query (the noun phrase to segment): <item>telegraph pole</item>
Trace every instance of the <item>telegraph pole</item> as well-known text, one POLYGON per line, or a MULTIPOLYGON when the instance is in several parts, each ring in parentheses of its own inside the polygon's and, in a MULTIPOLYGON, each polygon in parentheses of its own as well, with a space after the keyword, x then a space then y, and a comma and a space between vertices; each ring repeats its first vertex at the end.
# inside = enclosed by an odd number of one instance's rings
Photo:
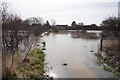
POLYGON ((118 28, 118 50, 120 50, 120 27, 119 29, 120 25, 120 0, 118 3, 118 26, 117 24, 118 28))
POLYGON ((0 11, 0 80, 2 79, 2 16, 0 11))
POLYGON ((118 16, 120 20, 120 0, 118 3, 118 16))

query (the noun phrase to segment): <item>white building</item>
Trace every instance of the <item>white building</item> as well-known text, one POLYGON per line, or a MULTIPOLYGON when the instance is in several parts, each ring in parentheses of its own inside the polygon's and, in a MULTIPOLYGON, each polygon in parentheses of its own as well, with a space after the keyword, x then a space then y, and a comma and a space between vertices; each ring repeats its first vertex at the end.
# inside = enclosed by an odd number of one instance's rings
POLYGON ((118 16, 120 19, 120 0, 118 3, 118 16))

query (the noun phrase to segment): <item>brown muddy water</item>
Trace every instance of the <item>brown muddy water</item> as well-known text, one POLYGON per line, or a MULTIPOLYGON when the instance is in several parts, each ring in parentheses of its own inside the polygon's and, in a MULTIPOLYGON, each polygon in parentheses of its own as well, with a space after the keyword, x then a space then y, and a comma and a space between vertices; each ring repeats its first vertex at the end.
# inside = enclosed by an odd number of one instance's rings
MULTIPOLYGON (((46 42, 46 51, 45 49, 46 55, 46 61, 48 64, 46 65, 50 68, 51 68, 47 74, 48 74, 54 78, 109 78, 113 77, 113 74, 104 70, 103 69, 101 65, 100 67, 97 63, 97 59, 94 54, 98 51, 98 47, 99 45, 100 39, 92 39, 74 38, 70 36, 74 36, 71 33, 76 31, 68 31, 64 33, 50 33, 50 34, 43 37, 42 38, 41 40, 46 42)), ((99 37, 99 33, 102 31, 88 31, 88 33, 96 33, 99 37)))

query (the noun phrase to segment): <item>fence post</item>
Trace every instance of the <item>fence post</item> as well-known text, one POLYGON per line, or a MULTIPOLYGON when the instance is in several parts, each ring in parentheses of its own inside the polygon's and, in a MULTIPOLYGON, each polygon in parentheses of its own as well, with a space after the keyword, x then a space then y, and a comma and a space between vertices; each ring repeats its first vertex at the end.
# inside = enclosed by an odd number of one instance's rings
POLYGON ((102 51, 103 47, 103 34, 101 34, 100 46, 100 51, 102 51))

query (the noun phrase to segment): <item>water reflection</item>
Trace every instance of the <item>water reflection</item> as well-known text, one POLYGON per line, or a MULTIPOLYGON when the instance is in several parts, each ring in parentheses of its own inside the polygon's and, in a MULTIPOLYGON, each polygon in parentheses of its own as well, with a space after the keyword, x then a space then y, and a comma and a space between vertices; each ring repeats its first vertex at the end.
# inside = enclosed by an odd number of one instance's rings
POLYGON ((57 77, 56 74, 51 72, 50 74, 49 72, 49 76, 52 77, 57 77))
MULTIPOLYGON (((99 42, 99 38, 97 39, 93 39, 75 38, 71 37, 73 32, 74 31, 68 31, 70 32, 65 32, 68 34, 63 34, 57 33, 59 34, 52 33, 48 36, 43 37, 42 40, 46 42, 46 62, 49 62, 48 66, 53 68, 49 71, 50 75, 53 75, 55 79, 56 78, 106 78, 111 77, 112 74, 109 72, 103 70, 102 67, 98 66, 96 63, 96 56, 95 58, 94 53, 96 53, 98 49, 99 42), (69 64, 66 66, 62 65, 65 63, 69 64), (91 51, 92 49, 92 53, 91 51)), ((97 33, 99 33, 98 31, 97 33)))

